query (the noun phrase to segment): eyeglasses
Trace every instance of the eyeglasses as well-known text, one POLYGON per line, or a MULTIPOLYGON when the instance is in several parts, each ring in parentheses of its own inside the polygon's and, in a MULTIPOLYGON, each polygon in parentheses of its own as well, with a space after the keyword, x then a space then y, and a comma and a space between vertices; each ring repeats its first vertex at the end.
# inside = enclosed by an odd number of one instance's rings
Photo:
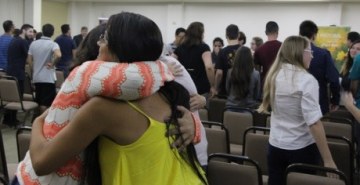
POLYGON ((309 49, 305 49, 304 52, 306 51, 307 52, 311 53, 312 56, 313 54, 313 50, 309 49))

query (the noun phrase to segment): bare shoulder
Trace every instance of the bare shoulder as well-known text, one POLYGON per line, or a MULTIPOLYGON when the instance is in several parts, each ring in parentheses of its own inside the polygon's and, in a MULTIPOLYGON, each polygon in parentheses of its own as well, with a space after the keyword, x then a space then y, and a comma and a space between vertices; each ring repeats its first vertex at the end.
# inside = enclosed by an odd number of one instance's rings
POLYGON ((79 113, 83 116, 87 117, 92 118, 92 121, 97 121, 106 122, 109 120, 113 119, 119 112, 124 113, 128 110, 128 105, 125 103, 127 102, 97 96, 92 98, 87 102, 80 108, 79 113))

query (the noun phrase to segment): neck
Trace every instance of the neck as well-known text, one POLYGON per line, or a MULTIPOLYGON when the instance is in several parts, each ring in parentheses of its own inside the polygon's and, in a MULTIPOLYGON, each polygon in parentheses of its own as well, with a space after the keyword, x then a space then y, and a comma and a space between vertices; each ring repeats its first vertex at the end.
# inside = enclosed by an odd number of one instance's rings
POLYGON ((238 45, 239 43, 240 42, 236 39, 234 40, 228 40, 228 45, 238 45))
POLYGON ((5 32, 4 35, 13 35, 9 32, 5 32))
POLYGON ((268 40, 268 41, 272 41, 277 40, 277 36, 278 38, 277 34, 269 34, 268 36, 267 34, 268 40))

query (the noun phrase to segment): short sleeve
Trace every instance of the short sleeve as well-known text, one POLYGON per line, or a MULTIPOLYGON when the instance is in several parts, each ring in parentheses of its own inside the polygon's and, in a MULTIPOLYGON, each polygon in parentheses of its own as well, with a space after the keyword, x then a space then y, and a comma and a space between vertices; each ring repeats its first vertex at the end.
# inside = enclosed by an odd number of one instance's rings
POLYGON ((30 44, 28 51, 28 55, 33 55, 33 44, 30 44))
POLYGON ((59 43, 54 42, 53 46, 52 51, 54 51, 61 48, 59 46, 58 44, 59 43))
POLYGON ((322 114, 319 103, 319 87, 318 83, 315 78, 311 76, 312 77, 307 77, 302 83, 302 87, 299 87, 302 89, 301 108, 304 119, 307 125, 311 125, 321 119, 322 115, 322 114))
POLYGON ((359 54, 355 57, 353 65, 350 71, 349 78, 349 79, 354 80, 359 80, 360 78, 360 54, 359 54))
POLYGON ((201 46, 201 53, 208 52, 206 51, 211 51, 209 46, 207 44, 203 43, 201 46))

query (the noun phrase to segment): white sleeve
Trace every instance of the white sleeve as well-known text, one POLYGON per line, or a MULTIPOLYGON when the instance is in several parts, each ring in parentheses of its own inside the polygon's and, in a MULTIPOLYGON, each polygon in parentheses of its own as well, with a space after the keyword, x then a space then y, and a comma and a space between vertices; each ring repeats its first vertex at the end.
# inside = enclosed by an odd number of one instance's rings
POLYGON ((302 113, 305 121, 307 125, 311 125, 318 121, 322 116, 322 114, 319 103, 319 86, 317 80, 313 77, 311 75, 311 78, 308 78, 303 81, 302 93, 301 104, 302 113))

